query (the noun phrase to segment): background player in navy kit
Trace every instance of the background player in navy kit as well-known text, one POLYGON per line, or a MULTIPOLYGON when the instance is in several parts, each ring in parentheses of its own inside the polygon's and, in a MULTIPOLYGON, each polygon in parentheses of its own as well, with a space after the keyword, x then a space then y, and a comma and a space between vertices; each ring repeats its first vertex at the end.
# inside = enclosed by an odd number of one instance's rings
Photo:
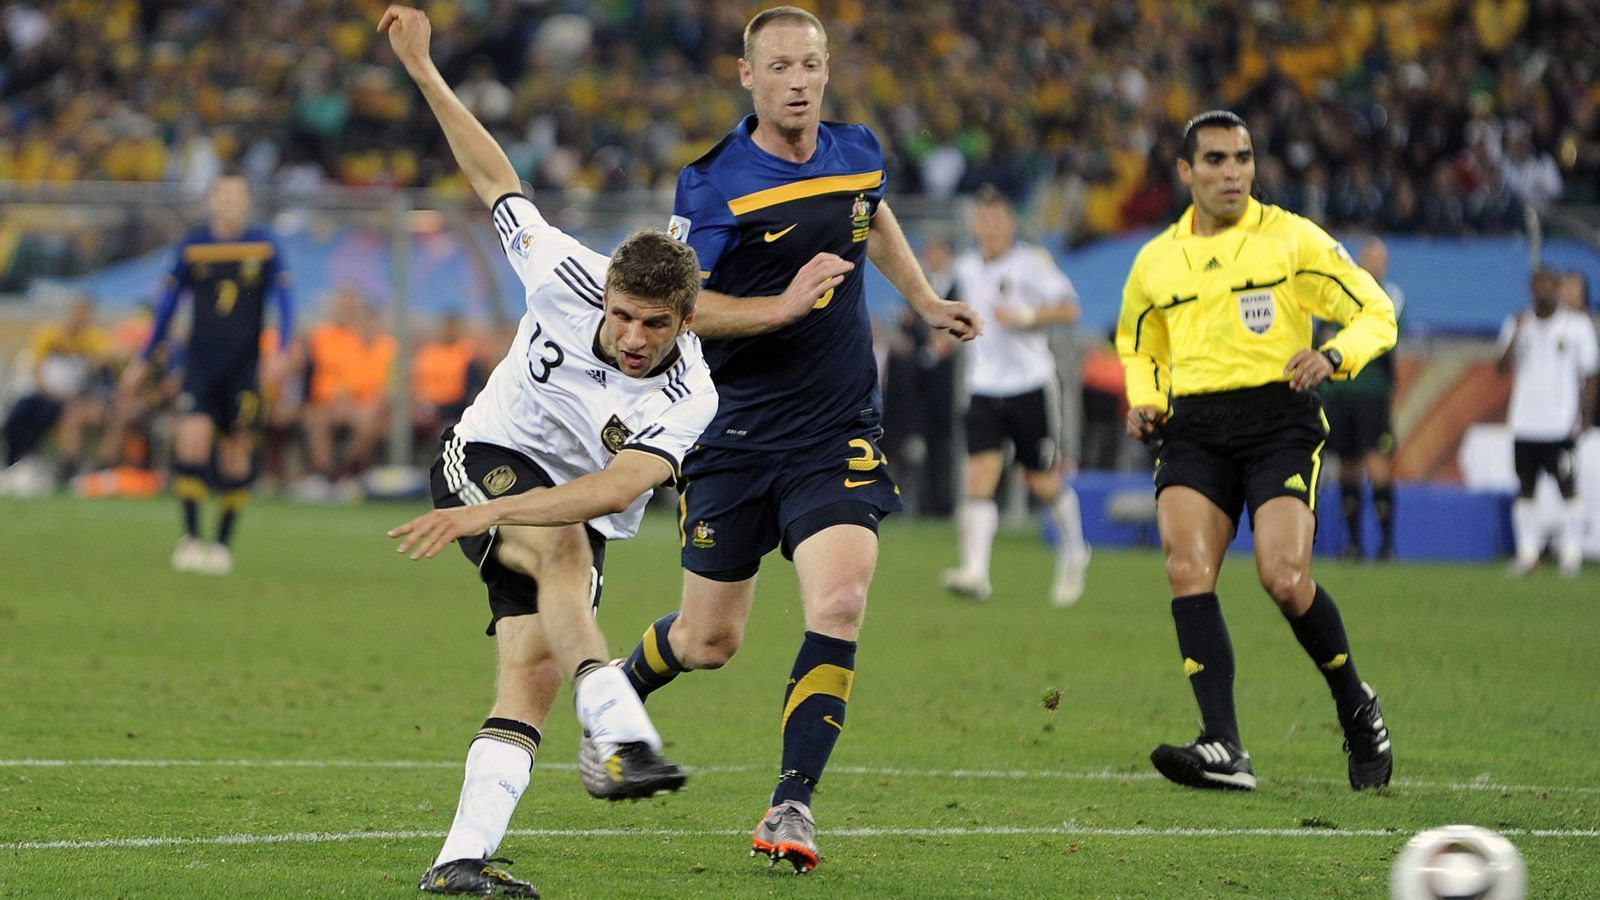
MULTIPOLYGON (((150 338, 139 360, 125 372, 124 389, 136 389, 149 374, 149 362, 166 337, 181 295, 193 299, 183 384, 176 401, 178 416, 174 429, 173 490, 182 503, 185 532, 173 554, 172 565, 177 570, 224 575, 232 569, 230 543, 239 514, 248 501, 253 471, 254 430, 262 418, 259 376, 261 335, 269 291, 278 307, 279 353, 293 340, 293 308, 288 275, 280 248, 267 228, 247 222, 252 197, 244 177, 225 173, 213 183, 207 197, 209 223, 188 234, 176 247, 150 338), (213 543, 202 540, 198 509, 213 491, 218 494, 221 511, 213 543)), ((283 374, 270 356, 264 375, 271 382, 283 374)))
POLYGON ((681 610, 654 623, 624 665, 641 697, 690 669, 721 667, 739 648, 762 555, 777 547, 796 564, 807 628, 783 701, 781 775, 768 812, 753 837, 753 851, 789 859, 802 873, 818 862, 809 801, 843 725, 854 672, 854 653, 877 555, 876 523, 901 505, 877 444, 881 407, 860 263, 868 256, 930 325, 969 340, 982 328, 970 307, 941 300, 929 286, 886 202, 883 156, 875 137, 863 126, 820 122, 820 106, 829 74, 825 31, 815 16, 791 6, 762 11, 747 25, 739 73, 756 109, 710 152, 681 171, 670 231, 694 247, 706 276, 696 319, 721 400, 717 415, 685 462, 683 511, 685 584, 681 610))

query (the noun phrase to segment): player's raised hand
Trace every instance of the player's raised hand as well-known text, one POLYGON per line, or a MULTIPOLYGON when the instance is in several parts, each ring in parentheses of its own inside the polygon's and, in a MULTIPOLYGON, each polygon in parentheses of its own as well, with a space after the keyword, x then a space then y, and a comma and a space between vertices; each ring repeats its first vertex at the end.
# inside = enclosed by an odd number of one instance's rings
POLYGON ((1314 388, 1333 373, 1333 367, 1327 358, 1316 349, 1301 349, 1290 360, 1283 371, 1289 378, 1290 387, 1297 392, 1305 391, 1314 388))
POLYGON ((411 550, 410 559, 431 558, 458 538, 485 532, 493 525, 493 515, 482 504, 446 509, 435 509, 387 532, 390 538, 403 539, 396 551, 403 554, 411 550))
POLYGON ((778 301, 777 328, 799 319, 812 309, 825 304, 855 265, 834 254, 825 252, 816 254, 813 258, 800 268, 778 301))
POLYGON ((386 9, 376 27, 379 32, 388 34, 393 48, 398 58, 408 66, 428 58, 431 26, 426 14, 422 10, 394 3, 386 9))

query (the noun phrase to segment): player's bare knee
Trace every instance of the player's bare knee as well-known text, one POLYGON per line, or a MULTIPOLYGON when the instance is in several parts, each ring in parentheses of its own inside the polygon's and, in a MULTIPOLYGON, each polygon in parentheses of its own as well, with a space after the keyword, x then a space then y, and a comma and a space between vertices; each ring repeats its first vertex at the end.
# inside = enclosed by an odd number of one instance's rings
POLYGON ((1310 582, 1309 572, 1302 567, 1287 561, 1263 563, 1259 573, 1262 586, 1276 603, 1292 612, 1302 605, 1304 589, 1310 582))
POLYGON ((1175 594, 1182 596, 1211 591, 1215 585, 1216 570, 1209 562, 1188 554, 1169 554, 1166 559, 1166 573, 1175 594))
POLYGON ((742 646, 742 631, 720 630, 703 634, 689 634, 690 639, 686 646, 681 649, 675 646, 674 651, 681 661, 692 669, 716 669, 727 665, 742 646))
POLYGON ((867 596, 867 587, 863 583, 837 588, 810 604, 806 616, 808 629, 850 640, 858 633, 864 618, 867 596))

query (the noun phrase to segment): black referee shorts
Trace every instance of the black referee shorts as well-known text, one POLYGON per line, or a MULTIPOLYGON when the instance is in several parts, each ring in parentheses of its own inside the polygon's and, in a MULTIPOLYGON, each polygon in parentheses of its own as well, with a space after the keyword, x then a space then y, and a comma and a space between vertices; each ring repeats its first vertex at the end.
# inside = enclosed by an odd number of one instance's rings
POLYGON ((1279 496, 1294 496, 1314 511, 1322 453, 1329 431, 1318 393, 1293 391, 1286 383, 1275 383, 1253 388, 1172 398, 1174 411, 1162 430, 1162 443, 1156 457, 1155 483, 1157 494, 1168 487, 1181 486, 1196 490, 1229 515, 1237 529, 1241 509, 1248 509, 1252 519, 1261 505, 1279 496))
MULTIPOLYGON (((553 481, 535 462, 519 453, 493 444, 467 442, 455 436, 452 428, 441 437, 441 454, 430 470, 430 487, 435 508, 459 507, 555 485, 553 481)), ((531 576, 508 568, 493 553, 499 530, 492 528, 487 533, 460 538, 457 542, 465 556, 475 565, 488 590, 491 618, 485 634, 494 635, 499 618, 533 614, 538 611, 538 584, 531 576)), ((600 599, 606 538, 585 524, 593 559, 591 607, 597 610, 600 599)))

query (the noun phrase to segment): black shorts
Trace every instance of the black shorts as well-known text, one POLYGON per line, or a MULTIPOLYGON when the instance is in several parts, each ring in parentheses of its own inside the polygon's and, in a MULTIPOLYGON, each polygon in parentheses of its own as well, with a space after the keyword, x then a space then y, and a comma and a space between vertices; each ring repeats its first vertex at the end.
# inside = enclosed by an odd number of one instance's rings
POLYGON ((1191 487, 1212 501, 1237 524, 1242 508, 1248 508, 1253 521, 1256 510, 1267 501, 1285 495, 1302 500, 1314 512, 1322 452, 1329 426, 1322 412, 1320 397, 1314 392, 1297 393, 1281 382, 1254 388, 1173 398, 1174 413, 1162 428, 1162 442, 1156 456, 1155 482, 1157 494, 1171 486, 1191 487))
POLYGON ((1014 447, 1016 461, 1029 471, 1040 472, 1054 469, 1059 457, 1059 421, 1057 392, 1053 386, 1018 395, 1003 397, 973 395, 964 420, 968 453, 973 454, 1001 450, 1008 441, 1014 447))
POLYGON ((1562 441, 1533 441, 1514 439, 1513 448, 1514 469, 1519 483, 1519 497, 1526 499, 1534 496, 1540 473, 1548 473, 1555 479, 1562 497, 1569 500, 1576 496, 1577 476, 1577 464, 1576 441, 1570 438, 1562 441))
POLYGON ((1393 452, 1394 444, 1390 415, 1390 398, 1388 394, 1366 398, 1349 397, 1342 395, 1323 396, 1324 410, 1329 426, 1327 450, 1342 459, 1356 460, 1370 452, 1388 454, 1393 452))
POLYGON ((185 371, 181 389, 175 400, 175 410, 180 414, 204 414, 210 418, 219 432, 230 434, 244 433, 254 428, 263 420, 256 361, 251 359, 248 365, 240 365, 224 370, 205 368, 190 368, 185 371))
POLYGON ((780 546, 785 557, 792 559, 795 548, 808 537, 835 524, 856 524, 874 531, 883 517, 902 508, 899 493, 877 444, 882 429, 873 427, 801 448, 764 451, 698 446, 684 460, 680 502, 680 532, 683 568, 704 577, 723 582, 742 581, 757 574, 762 556, 780 546))
MULTIPOLYGON (((454 436, 453 430, 447 430, 441 439, 441 455, 431 468, 430 483, 434 507, 444 509, 485 502, 492 498, 522 493, 533 489, 553 487, 554 482, 539 465, 521 454, 496 445, 464 441, 454 436)), ((465 556, 474 564, 487 588, 492 617, 485 634, 493 635, 499 618, 537 613, 538 585, 532 577, 504 566, 493 553, 498 529, 491 528, 488 533, 460 538, 457 542, 465 556)), ((598 609, 603 582, 603 568, 606 539, 591 527, 585 525, 593 560, 591 608, 598 609)))

